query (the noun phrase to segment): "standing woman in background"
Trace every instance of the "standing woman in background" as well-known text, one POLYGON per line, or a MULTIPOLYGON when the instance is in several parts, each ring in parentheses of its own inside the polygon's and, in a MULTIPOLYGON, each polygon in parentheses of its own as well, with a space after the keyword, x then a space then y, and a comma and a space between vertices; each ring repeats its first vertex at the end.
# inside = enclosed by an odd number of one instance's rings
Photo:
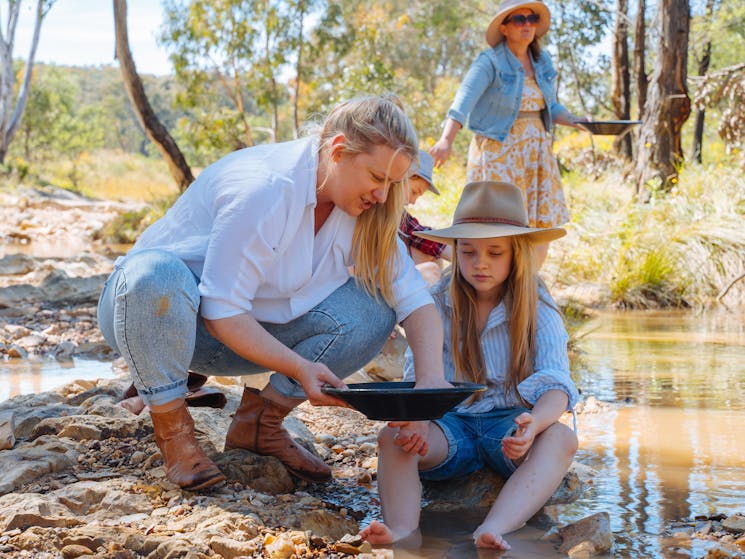
MULTIPOLYGON (((469 149, 466 183, 481 181, 503 181, 515 184, 522 190, 531 227, 543 228, 560 226, 569 220, 557 162, 552 152, 551 132, 554 122, 580 129, 576 122, 580 120, 559 103, 556 96, 556 72, 548 54, 540 49, 539 40, 550 28, 550 11, 542 1, 504 0, 485 33, 490 48, 480 53, 469 69, 448 112, 442 135, 430 151, 438 167, 450 156, 453 142, 459 130, 466 125, 475 133, 469 149)), ((548 247, 547 243, 536 247, 539 266, 546 258, 548 247)))

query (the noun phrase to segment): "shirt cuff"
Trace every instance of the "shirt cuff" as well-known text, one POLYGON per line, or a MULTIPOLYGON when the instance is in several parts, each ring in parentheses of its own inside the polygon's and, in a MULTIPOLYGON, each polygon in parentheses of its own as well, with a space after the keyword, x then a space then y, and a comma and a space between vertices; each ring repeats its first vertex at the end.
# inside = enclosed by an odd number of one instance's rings
POLYGON ((466 116, 461 112, 453 108, 452 108, 447 112, 447 117, 456 121, 463 127, 465 126, 466 116))

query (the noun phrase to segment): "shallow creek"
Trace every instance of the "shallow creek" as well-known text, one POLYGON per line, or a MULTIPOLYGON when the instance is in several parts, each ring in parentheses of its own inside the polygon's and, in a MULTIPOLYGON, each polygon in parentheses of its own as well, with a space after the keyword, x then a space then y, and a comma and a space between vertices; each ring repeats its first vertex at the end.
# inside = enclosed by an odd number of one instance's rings
MULTIPOLYGON (((745 512, 745 451, 742 443, 745 423, 745 316, 725 313, 694 314, 688 313, 603 313, 584 326, 578 345, 582 353, 573 366, 574 377, 583 394, 617 404, 611 411, 579 416, 580 449, 576 460, 598 471, 589 491, 579 502, 561 508, 560 524, 569 523, 601 510, 609 512, 616 543, 612 557, 679 558, 702 557, 710 543, 665 537, 663 533, 670 522, 700 515, 745 512)), ((17 394, 48 390, 76 378, 93 378, 112 376, 110 364, 78 360, 66 368, 53 360, 17 363, 0 362, 0 401, 17 394)), ((412 550, 396 549, 396 558, 440 557, 457 558, 473 557, 475 552, 470 535, 479 517, 431 515, 423 517, 421 545, 412 550)), ((561 557, 549 542, 540 542, 541 531, 527 527, 507 537, 514 549, 501 557, 561 557)), ((498 556, 491 552, 478 552, 478 558, 498 556)))
MULTIPOLYGON (((707 514, 745 512, 745 319, 742 314, 644 313, 606 313, 586 324, 579 346, 582 354, 573 367, 574 378, 584 395, 619 404, 613 411, 581 415, 578 426, 580 447, 576 460, 598 471, 590 489, 582 499, 561 509, 560 525, 577 520, 595 512, 608 511, 616 544, 611 557, 636 558, 676 558, 703 557, 711 542, 664 537, 665 528, 674 521, 707 514)), ((423 522, 424 542, 420 549, 396 553, 397 558, 431 557, 464 558, 475 556, 470 534, 481 518, 460 516, 446 518, 430 515, 423 522)), ((500 557, 538 558, 561 557, 549 543, 538 541, 543 532, 527 527, 506 537, 514 549, 500 557)), ((478 558, 497 557, 496 553, 480 551, 478 558)))

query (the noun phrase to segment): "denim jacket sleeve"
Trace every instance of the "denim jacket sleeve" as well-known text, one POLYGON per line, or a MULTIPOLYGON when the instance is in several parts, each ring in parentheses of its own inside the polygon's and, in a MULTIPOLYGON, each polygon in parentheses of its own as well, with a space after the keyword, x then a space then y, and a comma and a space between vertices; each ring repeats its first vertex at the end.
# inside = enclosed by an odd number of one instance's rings
POLYGON ((486 53, 482 52, 477 57, 471 65, 458 90, 452 105, 448 112, 447 116, 458 122, 461 126, 465 126, 469 115, 478 101, 484 94, 488 88, 494 84, 498 77, 496 70, 486 53))

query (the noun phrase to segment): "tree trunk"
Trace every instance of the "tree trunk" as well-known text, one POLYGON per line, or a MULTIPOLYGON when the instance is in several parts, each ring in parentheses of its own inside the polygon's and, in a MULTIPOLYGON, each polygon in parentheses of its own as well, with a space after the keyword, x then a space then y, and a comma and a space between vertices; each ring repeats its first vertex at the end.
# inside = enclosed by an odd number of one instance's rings
POLYGON ((35 56, 40 36, 40 31, 42 22, 55 0, 37 0, 34 30, 20 91, 11 115, 10 110, 13 103, 13 95, 15 80, 12 61, 14 40, 21 2, 9 2, 9 9, 7 28, 8 34, 7 39, 0 34, 0 163, 3 163, 10 144, 20 124, 27 104, 30 91, 35 56))
MULTIPOLYGON (((705 119, 705 108, 701 107, 695 112, 694 131, 692 150, 692 159, 700 164, 702 161, 702 149, 705 119)), ((710 65, 712 44, 707 32, 707 39, 704 45, 702 56, 698 64, 697 72, 699 76, 705 76, 710 65)), ((708 22, 711 22, 714 8, 715 0, 707 0, 706 15, 708 22)))
POLYGON ((683 159, 681 140, 681 128, 691 113, 691 104, 687 88, 687 64, 690 11, 688 0, 660 0, 658 18, 660 22, 658 57, 651 81, 639 140, 636 172, 638 193, 647 187, 669 191, 677 181, 677 167, 683 159))
POLYGON ((646 104, 648 84, 648 78, 645 67, 646 31, 646 23, 645 19, 646 11, 646 0, 638 0, 637 15, 635 26, 634 61, 634 71, 636 87, 638 114, 639 119, 643 118, 644 114, 644 108, 646 104))
POLYGON ((157 146, 178 186, 180 193, 184 191, 194 179, 190 168, 175 141, 156 116, 145 93, 143 85, 136 70, 129 46, 127 24, 127 7, 126 0, 113 0, 116 42, 116 53, 129 99, 141 125, 149 139, 157 146))
POLYGON ((304 20, 306 5, 304 0, 298 1, 299 20, 298 39, 296 69, 296 77, 294 87, 293 112, 293 127, 294 137, 298 139, 300 126, 299 119, 299 99, 301 83, 302 65, 302 58, 304 43, 303 37, 304 27, 304 20))
MULTIPOLYGON (((613 70, 611 94, 611 100, 616 118, 622 120, 630 120, 630 78, 628 44, 627 36, 628 32, 628 0, 617 0, 617 8, 613 47, 613 70)), ((614 149, 619 155, 623 155, 627 160, 631 160, 632 156, 631 134, 625 134, 616 138, 613 145, 614 149)))

